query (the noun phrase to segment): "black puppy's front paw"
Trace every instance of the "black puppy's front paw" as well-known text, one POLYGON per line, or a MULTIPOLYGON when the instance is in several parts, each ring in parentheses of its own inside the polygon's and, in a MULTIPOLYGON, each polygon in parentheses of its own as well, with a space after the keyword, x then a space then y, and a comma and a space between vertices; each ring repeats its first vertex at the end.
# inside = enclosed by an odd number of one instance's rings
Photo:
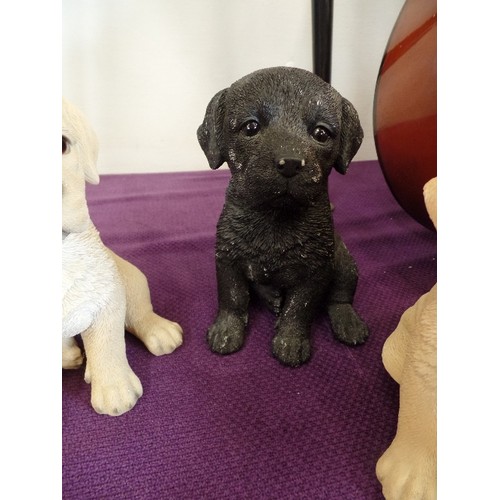
POLYGON ((276 334, 274 337, 272 342, 273 354, 280 362, 287 366, 294 367, 299 366, 309 360, 311 353, 310 341, 307 337, 292 335, 276 334))
POLYGON ((328 311, 333 332, 336 338, 343 343, 350 345, 357 345, 365 342, 369 335, 369 331, 367 326, 364 322, 358 315, 350 303, 345 303, 343 304, 333 304, 329 306, 328 311))
POLYGON ((221 354, 230 354, 239 350, 243 346, 244 340, 245 320, 237 316, 226 313, 220 313, 214 323, 209 329, 207 333, 207 340, 212 351, 221 354))

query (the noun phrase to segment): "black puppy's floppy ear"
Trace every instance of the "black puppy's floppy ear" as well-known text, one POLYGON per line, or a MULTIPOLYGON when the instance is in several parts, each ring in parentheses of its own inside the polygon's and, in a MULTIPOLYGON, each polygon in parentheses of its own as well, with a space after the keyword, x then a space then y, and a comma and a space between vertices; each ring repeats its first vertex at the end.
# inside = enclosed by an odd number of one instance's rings
POLYGON ((225 99, 227 89, 223 89, 216 94, 211 100, 208 105, 203 123, 198 127, 197 134, 198 141, 208 160, 210 168, 215 169, 219 168, 225 161, 222 154, 222 146, 223 124, 225 112, 225 99))
POLYGON ((359 119, 358 114, 353 105, 346 99, 342 97, 342 119, 340 139, 340 147, 338 155, 334 162, 334 167, 340 174, 345 174, 352 159, 357 152, 362 142, 364 134, 359 119))

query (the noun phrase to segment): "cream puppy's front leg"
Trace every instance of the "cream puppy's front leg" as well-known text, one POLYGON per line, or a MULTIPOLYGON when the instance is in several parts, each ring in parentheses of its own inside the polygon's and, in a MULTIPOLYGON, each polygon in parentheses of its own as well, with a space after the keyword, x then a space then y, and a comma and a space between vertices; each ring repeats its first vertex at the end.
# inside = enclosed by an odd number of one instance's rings
POLYGON ((392 443, 377 463, 376 473, 383 487, 383 494, 387 500, 411 500, 415 499, 432 500, 436 498, 436 354, 436 346, 437 284, 413 306, 404 313, 397 328, 384 346, 383 359, 386 369, 400 384, 400 406, 397 433, 392 443))
POLYGON ((130 410, 142 395, 143 391, 140 380, 131 369, 127 360, 124 332, 125 302, 121 300, 114 303, 112 307, 104 309, 95 323, 83 333, 82 337, 87 358, 87 364, 85 374, 85 381, 91 384, 91 403, 96 412, 113 416, 118 416, 130 410))
POLYGON ((166 319, 153 312, 147 280, 145 276, 139 269, 110 250, 112 256, 117 266, 125 288, 127 306, 125 320, 125 328, 143 342, 151 353, 157 356, 171 353, 183 343, 182 329, 178 323, 166 319))

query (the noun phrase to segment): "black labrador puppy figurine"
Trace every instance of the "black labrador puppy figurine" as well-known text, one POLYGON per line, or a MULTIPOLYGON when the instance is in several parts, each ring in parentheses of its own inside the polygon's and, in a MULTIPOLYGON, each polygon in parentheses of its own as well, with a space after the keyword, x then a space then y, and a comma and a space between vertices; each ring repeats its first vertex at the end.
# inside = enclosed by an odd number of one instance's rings
POLYGON ((285 365, 297 366, 309 360, 311 350, 309 336, 312 321, 319 307, 326 306, 334 334, 339 340, 352 346, 366 341, 368 329, 352 307, 357 281, 357 269, 354 261, 340 237, 333 229, 331 207, 326 183, 332 167, 343 175, 362 142, 363 134, 357 113, 352 104, 319 77, 308 71, 289 67, 277 67, 256 71, 242 78, 214 96, 208 105, 203 123, 197 130, 198 139, 212 169, 217 169, 226 161, 232 174, 227 190, 225 203, 217 227, 216 260, 219 308, 215 322, 208 330, 207 339, 212 351, 222 354, 232 353, 240 349, 244 342, 250 294, 252 288, 278 316, 272 347, 274 356, 285 365))

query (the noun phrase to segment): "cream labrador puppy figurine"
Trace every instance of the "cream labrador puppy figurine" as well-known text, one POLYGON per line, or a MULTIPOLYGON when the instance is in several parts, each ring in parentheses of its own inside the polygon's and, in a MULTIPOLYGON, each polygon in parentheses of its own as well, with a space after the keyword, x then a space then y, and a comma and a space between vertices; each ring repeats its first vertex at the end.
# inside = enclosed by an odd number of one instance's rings
POLYGON ((142 340, 150 352, 156 355, 169 354, 182 344, 182 329, 178 324, 162 318, 153 312, 147 280, 140 270, 115 254, 102 243, 98 232, 90 218, 85 195, 85 182, 96 184, 100 181, 96 166, 98 148, 96 136, 81 113, 71 104, 63 98, 62 129, 62 250, 63 272, 62 333, 62 368, 78 368, 83 363, 83 356, 75 339, 76 335, 81 334, 87 359, 85 381, 91 384, 91 403, 96 412, 115 416, 125 413, 133 407, 143 392, 141 382, 130 367, 126 357, 124 328, 142 340))
MULTIPOLYGON (((437 283, 429 292, 425 294, 402 315, 399 325, 387 340, 384 346, 382 355, 384 366, 394 380, 400 384, 400 405, 397 432, 393 442, 378 461, 376 469, 377 476, 383 486, 383 494, 387 500, 409 500, 420 499, 431 500, 436 498, 436 468, 436 373, 437 361, 436 357, 437 339, 437 283)), ((431 219, 437 229, 437 179, 433 178, 424 185, 424 199, 431 219)))

